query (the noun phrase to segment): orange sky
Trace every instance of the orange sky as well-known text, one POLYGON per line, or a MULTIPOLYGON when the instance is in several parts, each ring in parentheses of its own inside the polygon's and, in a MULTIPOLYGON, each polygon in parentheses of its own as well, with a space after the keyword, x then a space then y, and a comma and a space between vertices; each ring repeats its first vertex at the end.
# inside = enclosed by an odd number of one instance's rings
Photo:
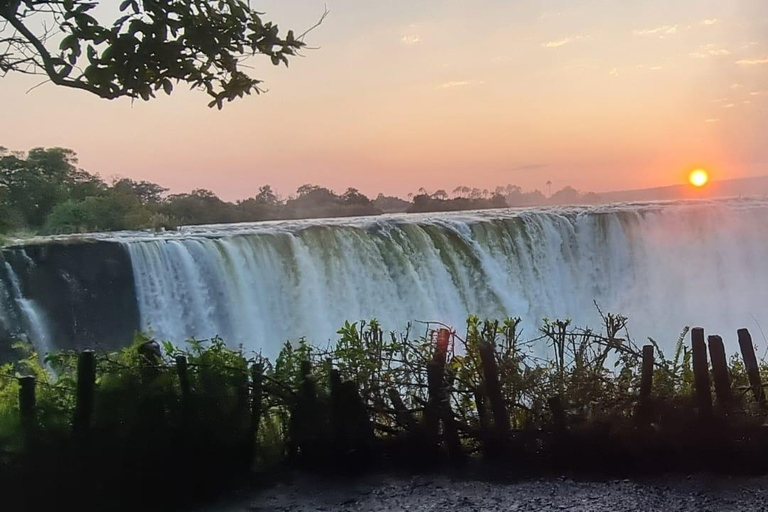
MULTIPOLYGON (((458 185, 485 188, 510 183, 546 191, 546 181, 597 191, 682 183, 693 166, 710 168, 713 179, 768 174, 768 3, 763 0, 610 1, 606 0, 488 1, 431 0, 383 2, 328 0, 331 16, 309 37, 309 44, 321 47, 292 62, 290 69, 273 68, 264 60, 254 59, 255 75, 265 78, 269 93, 227 105, 223 111, 209 110, 205 93, 183 91, 149 102, 107 101, 47 84, 27 93, 41 79, 10 75, 0 80, 0 145, 15 149, 57 145, 77 150, 83 167, 107 177, 122 176, 155 181, 177 192, 206 187, 227 199, 246 198, 267 182, 285 196, 306 182, 341 190, 352 185, 369 194, 381 192, 403 195, 421 188, 451 190, 458 185)), ((285 28, 305 29, 322 14, 324 1, 253 1, 254 6, 285 28)))

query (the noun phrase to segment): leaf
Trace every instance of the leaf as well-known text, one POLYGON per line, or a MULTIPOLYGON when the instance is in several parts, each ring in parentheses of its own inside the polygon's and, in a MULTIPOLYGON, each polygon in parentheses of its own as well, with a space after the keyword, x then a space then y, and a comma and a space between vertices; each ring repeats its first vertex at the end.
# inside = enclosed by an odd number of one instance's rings
POLYGON ((60 50, 66 50, 72 48, 76 45, 78 40, 77 36, 73 35, 69 35, 63 38, 59 46, 60 50))
POLYGON ((164 91, 167 95, 171 94, 173 89, 173 85, 171 81, 167 78, 163 80, 162 84, 164 91))

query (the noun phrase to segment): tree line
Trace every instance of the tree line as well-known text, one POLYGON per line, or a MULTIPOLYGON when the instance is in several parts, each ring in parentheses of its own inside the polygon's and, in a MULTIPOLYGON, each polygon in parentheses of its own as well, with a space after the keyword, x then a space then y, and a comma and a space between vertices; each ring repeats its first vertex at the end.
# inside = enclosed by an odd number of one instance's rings
POLYGON ((442 189, 431 193, 423 188, 407 200, 382 194, 372 199, 352 187, 340 194, 321 186, 310 184, 302 185, 290 197, 282 198, 268 185, 262 185, 252 197, 234 202, 224 201, 207 189, 196 189, 188 193, 167 194, 169 190, 153 182, 121 178, 108 182, 97 175, 79 168, 76 152, 63 148, 34 148, 27 152, 13 151, 0 147, 0 233, 16 233, 25 232, 51 234, 122 230, 173 229, 180 225, 193 225, 287 219, 373 215, 386 213, 447 211, 586 202, 596 202, 600 198, 592 194, 583 195, 569 186, 547 198, 539 191, 525 192, 516 185, 501 186, 491 191, 461 186, 454 189, 452 196, 442 189))

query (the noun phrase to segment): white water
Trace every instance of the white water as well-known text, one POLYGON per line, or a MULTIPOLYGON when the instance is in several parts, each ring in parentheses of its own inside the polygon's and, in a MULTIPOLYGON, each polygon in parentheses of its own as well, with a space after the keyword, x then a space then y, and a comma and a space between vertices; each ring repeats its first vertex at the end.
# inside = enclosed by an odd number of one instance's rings
POLYGON ((595 299, 603 310, 629 315, 631 335, 642 342, 647 335, 669 345, 686 325, 700 325, 732 342, 737 328, 749 327, 759 341, 759 324, 768 327, 768 202, 760 200, 734 200, 671 204, 615 205, 610 207, 389 216, 366 218, 281 222, 189 228, 159 236, 138 233, 110 236, 124 243, 131 254, 142 326, 161 338, 179 342, 188 337, 206 338, 219 334, 229 342, 274 355, 281 342, 303 336, 320 345, 330 340, 344 321, 377 317, 387 329, 400 330, 412 320, 443 321, 461 329, 469 312, 489 317, 522 316, 528 334, 533 335, 542 318, 572 318, 575 324, 598 326, 595 299))
MULTIPOLYGON (((8 262, 4 262, 5 269, 10 282, 10 290, 0 290, 3 299, 8 302, 13 301, 21 317, 21 326, 28 341, 34 344, 40 354, 45 354, 51 351, 52 345, 43 315, 34 301, 23 296, 17 274, 13 270, 8 262)), ((10 319, 8 313, 2 313, 10 310, 9 304, 0 304, 0 322, 9 328, 13 323, 10 319)), ((27 264, 34 265, 31 259, 27 258, 27 264)))

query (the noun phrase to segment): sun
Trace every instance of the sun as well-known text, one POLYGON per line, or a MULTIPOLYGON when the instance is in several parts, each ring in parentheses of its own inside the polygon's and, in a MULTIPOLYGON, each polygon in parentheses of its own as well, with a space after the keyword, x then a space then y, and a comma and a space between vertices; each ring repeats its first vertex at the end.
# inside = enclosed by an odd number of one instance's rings
POLYGON ((707 184, 709 180, 709 176, 707 171, 703 169, 696 169, 691 172, 689 176, 689 180, 690 184, 696 187, 702 187, 707 184))

